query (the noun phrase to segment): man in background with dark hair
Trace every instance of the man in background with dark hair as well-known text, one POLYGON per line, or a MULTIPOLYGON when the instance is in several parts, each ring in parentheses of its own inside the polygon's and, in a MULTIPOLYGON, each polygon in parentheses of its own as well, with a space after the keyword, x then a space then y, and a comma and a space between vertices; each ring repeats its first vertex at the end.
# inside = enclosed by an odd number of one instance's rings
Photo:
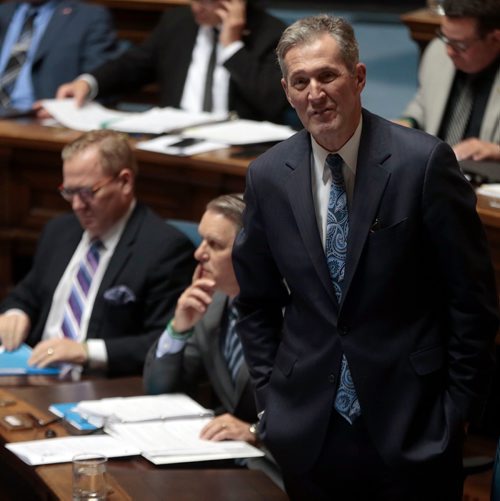
POLYGON ((191 0, 190 5, 165 12, 151 36, 140 46, 132 48, 113 61, 103 65, 86 75, 60 88, 57 94, 58 98, 74 96, 79 106, 88 98, 102 97, 138 89, 146 83, 157 82, 160 88, 160 105, 180 108, 190 111, 236 112, 241 118, 279 122, 283 120, 283 113, 287 106, 279 85, 279 69, 275 59, 274 50, 285 25, 248 0, 191 0))
POLYGON ((409 104, 398 122, 404 125, 424 130, 448 142, 453 148, 459 160, 500 160, 500 0, 445 0, 443 4, 445 14, 442 18, 436 39, 429 44, 422 58, 419 73, 419 88, 415 97, 409 104))

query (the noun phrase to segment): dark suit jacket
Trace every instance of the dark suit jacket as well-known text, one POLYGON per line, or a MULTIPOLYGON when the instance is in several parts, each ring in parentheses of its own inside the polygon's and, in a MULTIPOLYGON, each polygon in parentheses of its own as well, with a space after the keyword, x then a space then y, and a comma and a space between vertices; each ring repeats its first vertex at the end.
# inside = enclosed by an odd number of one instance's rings
POLYGON ((208 379, 225 411, 230 413, 247 422, 256 422, 257 416, 253 387, 250 381, 247 367, 244 363, 239 372, 236 386, 234 385, 221 349, 221 339, 224 334, 221 330, 227 305, 227 296, 220 294, 216 294, 204 317, 196 324, 193 335, 188 341, 184 350, 158 358, 156 356, 157 341, 150 350, 146 359, 144 371, 144 382, 145 392, 150 394, 169 393, 179 391, 188 391, 204 380, 208 379))
MULTIPOLYGON (((141 46, 131 48, 117 59, 98 68, 92 72, 97 80, 99 88, 99 97, 137 89, 144 84, 156 81, 160 87, 160 106, 179 107, 198 30, 198 26, 195 22, 189 7, 182 7, 164 13, 153 33, 141 46)), ((230 73, 229 100, 229 109, 236 111, 241 118, 261 120, 282 121, 287 104, 280 82, 281 75, 274 52, 285 25, 275 18, 261 10, 248 6, 247 33, 243 38, 244 46, 226 62, 225 66, 230 73)))
MULTIPOLYGON (((98 338, 105 340, 108 357, 108 375, 141 374, 147 351, 163 330, 179 295, 190 282, 194 266, 192 245, 185 236, 166 223, 143 205, 138 204, 132 213, 108 266, 97 294, 89 322, 87 339, 98 338), (135 301, 117 304, 105 297, 105 292, 119 285, 127 286, 135 297, 135 301)), ((40 239, 32 268, 23 281, 19 283, 2 304, 0 308, 2 312, 10 308, 19 308, 29 315, 32 327, 27 340, 28 344, 33 345, 40 341, 51 305, 53 294, 82 236, 82 229, 73 213, 56 218, 48 223, 40 239)))
MULTIPOLYGON (((118 46, 111 17, 109 11, 103 7, 82 3, 76 0, 61 0, 57 6, 53 15, 41 39, 33 62, 32 73, 35 99, 54 98, 58 87, 62 84, 72 80, 82 73, 89 71, 106 60, 118 54, 118 46)), ((14 2, 0 3, 0 46, 2 45, 6 32, 18 3, 14 2)))
POLYGON ((473 191, 460 172, 453 152, 444 142, 419 131, 405 129, 364 111, 350 223, 342 303, 338 306, 316 222, 311 182, 311 150, 309 134, 303 131, 265 153, 251 165, 247 177, 244 228, 237 239, 233 253, 235 268, 241 291, 237 304, 242 318, 238 326, 250 372, 255 382, 259 410, 266 409, 260 426, 268 446, 280 464, 290 470, 305 471, 313 466, 321 450, 333 407, 342 353, 346 353, 368 433, 384 461, 393 468, 414 468, 437 461, 456 461, 465 420, 469 419, 476 403, 486 395, 492 363, 491 346, 497 327, 497 296, 485 238, 476 210, 473 191))

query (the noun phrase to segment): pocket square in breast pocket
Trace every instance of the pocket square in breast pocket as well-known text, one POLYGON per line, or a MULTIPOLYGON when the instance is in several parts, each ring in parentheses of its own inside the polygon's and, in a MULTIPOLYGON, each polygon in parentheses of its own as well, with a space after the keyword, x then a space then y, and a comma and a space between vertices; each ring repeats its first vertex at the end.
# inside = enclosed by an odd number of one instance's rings
POLYGON ((104 295, 104 299, 110 303, 116 305, 123 305, 137 301, 134 293, 131 289, 124 285, 119 285, 105 291, 104 295))

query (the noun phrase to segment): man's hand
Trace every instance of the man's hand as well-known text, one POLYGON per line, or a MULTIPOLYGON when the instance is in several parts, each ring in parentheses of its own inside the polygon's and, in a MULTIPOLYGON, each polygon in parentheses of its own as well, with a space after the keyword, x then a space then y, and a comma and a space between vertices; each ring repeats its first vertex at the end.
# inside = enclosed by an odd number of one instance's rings
POLYGON ((228 440, 239 440, 244 441, 252 445, 256 446, 256 436, 249 431, 251 424, 240 420, 228 413, 216 417, 203 428, 200 434, 200 438, 207 440, 217 441, 228 440))
POLYGON ((211 302, 215 289, 215 281, 208 278, 202 278, 202 268, 199 264, 193 273, 192 283, 182 294, 178 300, 174 316, 172 325, 175 331, 180 332, 186 331, 190 329, 202 318, 211 302))
POLYGON ((475 161, 492 160, 500 161, 500 144, 492 143, 475 138, 468 138, 452 147, 458 160, 463 160, 470 159, 475 161))
POLYGON ((62 99, 67 98, 74 97, 77 107, 81 107, 85 102, 91 90, 89 85, 86 81, 81 79, 79 81, 78 79, 73 81, 66 84, 61 85, 58 89, 56 95, 56 99, 62 99))
POLYGON ((40 342, 34 347, 30 358, 28 361, 29 365, 35 366, 39 368, 43 368, 55 363, 65 362, 79 364, 83 364, 87 361, 88 357, 84 344, 65 338, 63 339, 51 339, 40 342))
POLYGON ((242 39, 243 32, 246 26, 246 0, 222 0, 220 7, 215 11, 221 20, 222 25, 219 37, 220 44, 224 47, 242 39))
POLYGON ((19 347, 26 338, 30 328, 30 319, 24 312, 14 312, 0 315, 0 340, 2 344, 7 351, 12 351, 19 347))

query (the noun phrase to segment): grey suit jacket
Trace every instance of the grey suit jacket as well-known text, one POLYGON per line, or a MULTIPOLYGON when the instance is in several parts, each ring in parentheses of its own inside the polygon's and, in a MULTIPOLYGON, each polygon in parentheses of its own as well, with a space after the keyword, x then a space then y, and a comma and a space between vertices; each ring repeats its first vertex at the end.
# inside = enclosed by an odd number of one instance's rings
MULTIPOLYGON (((227 305, 228 297, 217 292, 204 317, 196 325, 193 334, 186 344, 185 349, 178 353, 156 358, 157 340, 147 354, 144 370, 144 388, 146 393, 153 394, 187 391, 204 379, 208 378, 225 411, 246 422, 255 422, 257 418, 253 386, 250 381, 247 366, 243 363, 239 372, 237 382, 234 386, 220 347, 222 333, 221 329, 227 305)), ((281 484, 276 464, 270 457, 252 459, 248 464, 249 468, 262 470, 272 478, 276 483, 281 484)))
MULTIPOLYGON (((118 54, 119 48, 111 16, 108 10, 104 7, 82 3, 77 0, 61 0, 48 24, 37 49, 32 68, 32 78, 34 89, 35 99, 54 98, 59 85, 72 80, 81 74, 89 71, 118 54)), ((0 46, 1 46, 14 13, 19 4, 18 2, 7 2, 0 5, 0 46)))
MULTIPOLYGON (((435 39, 428 46, 422 58, 419 70, 419 88, 414 98, 408 105, 403 114, 416 120, 420 128, 431 134, 436 135, 439 131, 455 75, 455 68, 452 61, 447 55, 444 43, 440 39, 435 39)), ((494 81, 485 112, 480 132, 479 139, 491 142, 500 142, 500 69, 494 81)))

